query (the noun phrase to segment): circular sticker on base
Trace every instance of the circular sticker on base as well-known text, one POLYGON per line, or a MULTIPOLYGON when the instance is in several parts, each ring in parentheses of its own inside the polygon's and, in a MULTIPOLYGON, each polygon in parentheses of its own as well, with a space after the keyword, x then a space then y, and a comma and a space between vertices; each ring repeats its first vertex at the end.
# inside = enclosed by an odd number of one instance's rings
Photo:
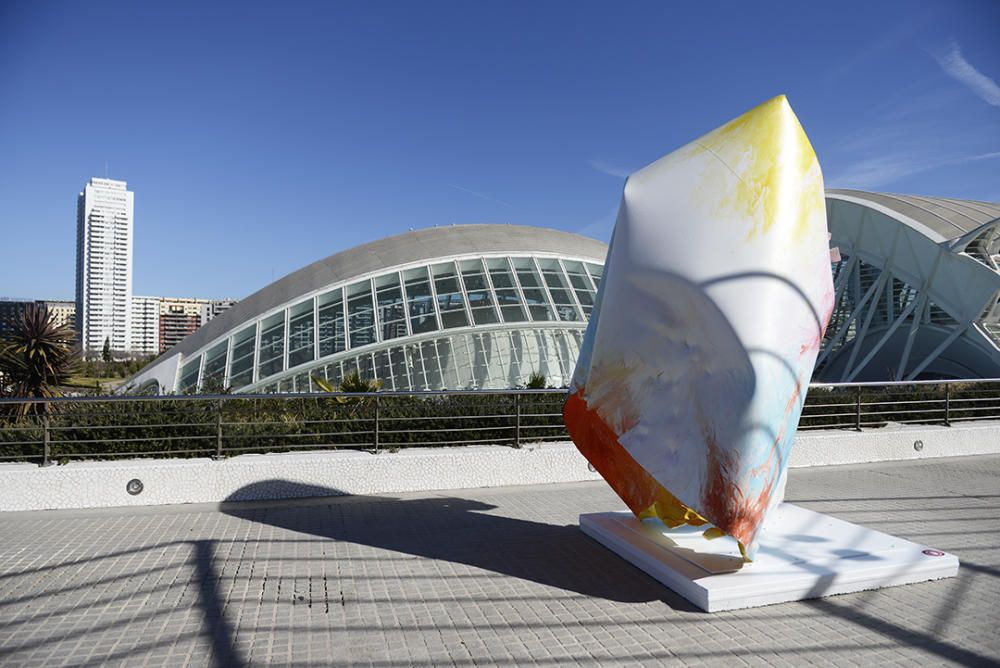
POLYGON ((922 552, 924 555, 936 557, 940 557, 945 555, 945 553, 941 551, 933 549, 924 549, 922 552))

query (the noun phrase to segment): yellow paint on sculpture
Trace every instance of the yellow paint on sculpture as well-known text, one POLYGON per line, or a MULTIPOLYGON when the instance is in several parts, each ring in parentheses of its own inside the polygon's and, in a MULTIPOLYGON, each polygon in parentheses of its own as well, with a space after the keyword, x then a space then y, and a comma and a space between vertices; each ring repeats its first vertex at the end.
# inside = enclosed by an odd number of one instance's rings
POLYGON ((697 141, 698 146, 709 152, 726 165, 739 178, 736 188, 719 203, 724 206, 736 208, 742 218, 753 222, 746 238, 767 234, 776 223, 781 224, 787 217, 786 212, 794 214, 794 238, 801 237, 814 213, 807 203, 824 200, 812 190, 822 191, 822 181, 817 158, 808 139, 793 113, 785 97, 780 95, 754 108, 697 141), (781 188, 782 179, 808 184, 806 192, 781 188))

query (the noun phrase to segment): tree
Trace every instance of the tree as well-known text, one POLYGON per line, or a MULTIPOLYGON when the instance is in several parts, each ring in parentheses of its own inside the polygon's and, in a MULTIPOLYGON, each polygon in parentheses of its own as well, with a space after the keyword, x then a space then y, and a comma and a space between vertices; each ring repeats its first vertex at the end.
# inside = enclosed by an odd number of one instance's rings
POLYGON ((103 347, 102 355, 102 359, 105 364, 109 364, 112 360, 109 337, 106 337, 103 347))
POLYGON ((348 374, 342 379, 340 386, 340 391, 345 392, 377 392, 383 384, 381 380, 370 379, 361 377, 359 373, 355 371, 348 374))
MULTIPOLYGON (((41 398, 61 396, 61 386, 78 370, 79 354, 74 345, 74 332, 68 327, 57 323, 44 304, 28 304, 16 321, 11 337, 0 345, 0 392, 12 397, 41 398)), ((21 404, 18 412, 25 415, 30 409, 30 404, 21 404)))
POLYGON ((546 389, 546 382, 547 380, 545 375, 539 371, 533 371, 530 375, 526 385, 527 389, 546 389))

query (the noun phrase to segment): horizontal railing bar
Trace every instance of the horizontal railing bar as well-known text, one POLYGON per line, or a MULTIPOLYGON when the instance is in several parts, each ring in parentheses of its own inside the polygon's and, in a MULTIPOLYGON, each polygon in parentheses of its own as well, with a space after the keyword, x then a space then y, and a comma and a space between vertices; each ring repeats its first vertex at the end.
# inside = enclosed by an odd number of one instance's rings
POLYGON ((321 420, 305 420, 283 421, 222 421, 218 423, 211 423, 212 426, 219 424, 224 427, 265 426, 290 425, 332 424, 340 424, 360 422, 374 422, 374 417, 368 418, 337 419, 321 420))
POLYGON ((93 453, 53 453, 53 459, 66 458, 73 458, 89 456, 100 456, 104 457, 117 456, 154 455, 177 454, 204 453, 211 453, 215 450, 208 448, 200 449, 166 450, 144 451, 115 452, 93 453))
MULTIPOLYGON (((301 424, 309 423, 311 421, 296 420, 293 422, 277 420, 269 421, 264 421, 251 420, 238 422, 230 421, 224 421, 220 424, 224 426, 242 426, 246 425, 259 426, 273 426, 278 425, 301 424)), ((370 422, 374 421, 374 416, 365 418, 346 418, 334 420, 322 421, 313 421, 320 424, 331 422, 345 423, 350 422, 370 422)))
POLYGON ((931 404, 944 406, 944 401, 943 397, 938 399, 922 400, 895 400, 891 399, 882 401, 864 401, 860 402, 860 406, 882 406, 887 404, 900 405, 926 405, 931 404))
MULTIPOLYGON (((990 421, 989 418, 984 418, 980 416, 959 416, 957 417, 951 417, 950 420, 952 422, 965 421, 975 421, 986 422, 990 421)), ((998 415, 996 419, 1000 420, 1000 415, 998 415)))
POLYGON ((419 447, 425 445, 443 445, 464 444, 483 443, 498 444, 502 442, 513 442, 512 438, 504 439, 466 439, 443 441, 424 441, 408 443, 392 444, 380 444, 380 447, 394 447, 398 445, 408 447, 419 447))
POLYGON ((869 416, 896 415, 919 414, 926 414, 931 412, 938 413, 943 413, 945 409, 943 406, 932 411, 924 410, 908 410, 898 409, 875 411, 866 411, 862 412, 862 416, 869 416))
POLYGON ((856 414, 852 412, 850 413, 834 413, 812 414, 803 414, 801 419, 819 418, 842 417, 850 417, 856 414))
POLYGON ((804 409, 817 408, 839 408, 854 407, 857 402, 835 403, 810 403, 807 401, 804 405, 804 409))
MULTIPOLYGON (((411 417, 403 416, 398 417, 379 415, 379 422, 389 421, 432 420, 480 419, 511 419, 515 418, 515 413, 500 414, 478 415, 453 415, 415 416, 411 417)), ((526 414, 522 413, 522 417, 526 414)))
POLYGON ((52 425, 48 428, 51 431, 91 430, 100 429, 127 429, 150 428, 181 427, 216 427, 216 422, 204 422, 202 423, 171 423, 149 424, 87 425, 64 426, 52 425))
MULTIPOLYGON (((949 401, 952 405, 966 403, 1000 402, 1000 394, 989 397, 972 398, 958 397, 950 397, 949 401)), ((1000 406, 1000 403, 997 404, 1000 406)))
MULTIPOLYGON (((506 430, 517 429, 516 425, 503 425, 499 426, 465 427, 448 428, 426 429, 384 430, 380 428, 379 433, 380 437, 386 434, 429 433, 444 432, 488 431, 497 430, 506 430)), ((524 424, 520 428, 525 429, 524 424)))
POLYGON ((116 443, 123 442, 145 442, 171 440, 186 440, 215 439, 216 435, 186 435, 182 436, 160 436, 154 437, 132 438, 96 439, 51 440, 52 445, 76 443, 105 443, 112 442, 116 443))
POLYGON ((270 434, 265 433, 251 434, 246 434, 224 433, 223 439, 234 438, 268 438, 272 439, 279 438, 300 437, 311 436, 309 437, 322 436, 346 436, 371 435, 375 432, 372 429, 366 431, 320 432, 308 432, 292 433, 270 434))
MULTIPOLYGON (((301 444, 295 446, 295 450, 308 449, 372 449, 372 443, 363 443, 331 444, 330 443, 318 444, 301 444)), ((236 448, 226 448, 226 452, 249 452, 267 450, 282 450, 284 446, 267 445, 269 446, 248 446, 236 448)))

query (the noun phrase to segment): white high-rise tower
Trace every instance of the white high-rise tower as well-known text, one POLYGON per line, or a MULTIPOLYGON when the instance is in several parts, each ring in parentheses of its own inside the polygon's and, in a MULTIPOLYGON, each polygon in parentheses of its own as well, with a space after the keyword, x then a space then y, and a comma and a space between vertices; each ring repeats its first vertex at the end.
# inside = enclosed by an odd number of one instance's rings
POLYGON ((93 177, 78 196, 77 229, 76 327, 85 355, 100 355, 107 339, 113 351, 123 353, 131 350, 132 245, 133 229, 133 193, 127 190, 127 182, 93 177))

